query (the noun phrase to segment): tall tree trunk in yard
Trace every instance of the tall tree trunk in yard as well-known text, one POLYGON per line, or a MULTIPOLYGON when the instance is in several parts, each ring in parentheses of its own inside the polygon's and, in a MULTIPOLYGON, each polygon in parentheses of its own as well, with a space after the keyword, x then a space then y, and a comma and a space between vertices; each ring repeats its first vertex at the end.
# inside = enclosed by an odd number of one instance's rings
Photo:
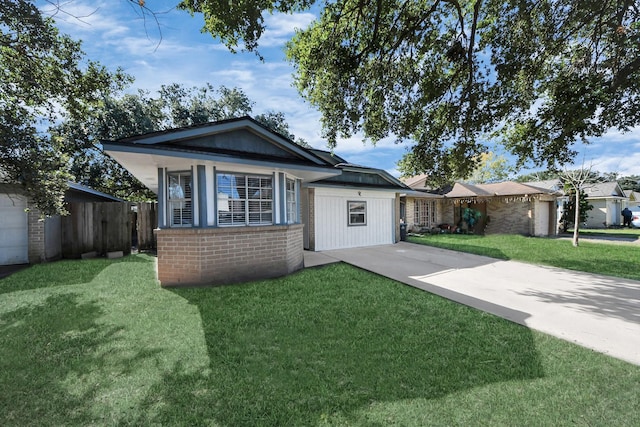
POLYGON ((575 210, 574 225, 573 242, 573 246, 575 247, 579 246, 579 235, 580 213, 580 189, 576 187, 575 198, 575 210))

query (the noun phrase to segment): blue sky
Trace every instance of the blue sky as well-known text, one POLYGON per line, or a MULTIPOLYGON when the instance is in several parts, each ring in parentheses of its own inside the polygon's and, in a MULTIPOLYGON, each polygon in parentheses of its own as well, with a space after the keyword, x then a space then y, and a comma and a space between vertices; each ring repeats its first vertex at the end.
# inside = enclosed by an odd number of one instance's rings
MULTIPOLYGON (((158 24, 149 15, 144 20, 138 9, 124 0, 61 0, 64 12, 56 13, 55 19, 61 31, 83 41, 83 49, 89 58, 100 62, 113 71, 119 66, 136 79, 130 90, 145 89, 154 93, 162 84, 180 83, 186 86, 202 86, 207 82, 217 87, 222 85, 241 88, 255 104, 253 114, 259 114, 270 110, 283 112, 293 134, 306 140, 315 148, 326 149, 326 142, 320 136, 320 114, 302 99, 292 84, 293 67, 286 61, 283 49, 284 44, 293 35, 295 28, 304 28, 315 18, 312 13, 269 16, 266 21, 267 29, 260 42, 260 53, 266 58, 263 63, 252 53, 230 53, 226 47, 206 33, 201 33, 203 19, 201 15, 191 16, 186 12, 173 10, 177 0, 147 0, 147 6, 157 12, 158 24)), ((640 127, 627 134, 612 132, 601 138, 596 139, 587 147, 580 146, 578 164, 584 164, 602 172, 618 172, 623 175, 640 174, 640 127)), ((398 177, 396 163, 406 151, 410 144, 396 145, 392 139, 380 141, 375 146, 356 136, 346 140, 339 140, 335 151, 350 162, 383 169, 398 177)), ((51 10, 50 1, 36 0, 43 10, 51 10)))

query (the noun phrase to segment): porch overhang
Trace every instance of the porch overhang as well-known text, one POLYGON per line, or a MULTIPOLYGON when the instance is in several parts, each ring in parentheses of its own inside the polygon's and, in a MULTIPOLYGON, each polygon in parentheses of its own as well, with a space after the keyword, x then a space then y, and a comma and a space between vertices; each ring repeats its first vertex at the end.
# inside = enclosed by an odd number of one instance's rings
POLYGON ((158 193, 158 168, 179 169, 184 167, 185 161, 201 165, 215 167, 222 171, 235 171, 261 174, 271 174, 274 170, 285 172, 296 177, 304 182, 314 181, 341 175, 341 170, 331 167, 291 162, 270 160, 266 161, 253 158, 245 158, 220 154, 201 153, 185 150, 169 150, 151 145, 136 145, 113 142, 103 142, 103 148, 106 153, 119 163, 153 192, 158 193))

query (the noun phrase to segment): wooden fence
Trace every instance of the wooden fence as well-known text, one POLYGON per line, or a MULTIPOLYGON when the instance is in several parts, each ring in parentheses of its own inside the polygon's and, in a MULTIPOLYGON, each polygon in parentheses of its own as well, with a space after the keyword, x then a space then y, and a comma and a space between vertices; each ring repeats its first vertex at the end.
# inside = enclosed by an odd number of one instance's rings
POLYGON ((130 203, 125 202, 119 203, 115 202, 97 202, 93 203, 69 203, 68 207, 69 215, 62 217, 62 257, 67 258, 78 258, 84 253, 95 251, 99 254, 116 251, 121 251, 125 254, 131 253, 133 216, 130 203))
POLYGON ((156 239, 154 231, 158 226, 157 207, 157 202, 147 202, 145 203, 137 203, 136 223, 137 239, 136 245, 139 250, 152 250, 156 249, 156 239))

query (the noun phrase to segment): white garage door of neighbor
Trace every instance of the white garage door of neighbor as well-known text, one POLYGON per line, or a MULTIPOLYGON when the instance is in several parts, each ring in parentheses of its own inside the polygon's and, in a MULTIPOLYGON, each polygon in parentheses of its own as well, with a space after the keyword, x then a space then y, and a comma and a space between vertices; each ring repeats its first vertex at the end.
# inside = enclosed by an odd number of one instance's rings
POLYGON ((22 264, 28 262, 28 242, 27 215, 25 212, 26 204, 26 200, 23 196, 15 195, 0 194, 0 265, 22 264))

